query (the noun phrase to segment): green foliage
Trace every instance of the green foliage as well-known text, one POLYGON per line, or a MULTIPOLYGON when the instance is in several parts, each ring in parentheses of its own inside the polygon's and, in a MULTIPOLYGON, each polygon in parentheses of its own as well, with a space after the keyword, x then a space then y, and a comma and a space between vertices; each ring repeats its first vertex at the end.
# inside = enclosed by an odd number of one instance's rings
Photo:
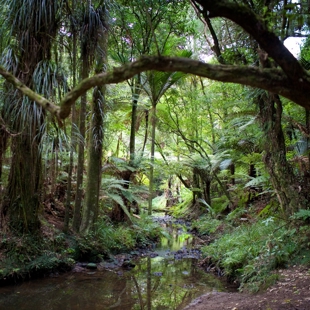
POLYGON ((135 218, 132 227, 134 229, 136 242, 139 244, 146 245, 150 243, 150 241, 155 241, 159 240, 159 238, 163 236, 164 237, 169 238, 169 234, 162 227, 158 222, 154 221, 154 219, 146 214, 141 214, 139 219, 135 218))
POLYGON ((212 201, 212 208, 213 214, 217 216, 218 215, 222 213, 227 207, 229 205, 229 201, 227 196, 223 195, 222 196, 213 198, 212 201))
POLYGON ((183 201, 176 205, 171 207, 169 212, 172 216, 177 218, 181 218, 185 217, 191 213, 191 207, 190 209, 192 202, 193 194, 191 190, 184 188, 182 188, 181 196, 183 201))
POLYGON ((22 278, 26 277, 30 274, 34 274, 38 273, 42 274, 56 270, 67 270, 73 265, 75 261, 72 257, 71 253, 66 249, 67 244, 63 234, 54 236, 56 237, 50 240, 28 235, 19 238, 15 237, 9 237, 3 236, 0 246, 0 250, 5 249, 5 258, 0 261, 0 280, 4 278, 22 278))
POLYGON ((217 230, 222 224, 222 221, 209 217, 211 216, 205 215, 196 220, 193 221, 191 226, 193 229, 197 229, 199 235, 205 235, 214 234, 217 230))
POLYGON ((148 191, 144 186, 136 185, 124 180, 121 180, 115 177, 108 177, 106 176, 102 178, 101 187, 101 194, 102 192, 101 200, 104 205, 105 210, 110 204, 111 208, 115 202, 117 204, 122 208, 130 220, 131 218, 130 213, 125 203, 125 199, 130 203, 136 202, 140 204, 140 195, 148 191), (131 185, 129 188, 129 184, 131 185))
POLYGON ((152 205, 153 207, 152 206, 153 211, 162 211, 160 210, 164 211, 166 208, 166 199, 165 195, 160 195, 162 196, 158 196, 153 199, 152 205))
POLYGON ((288 229, 281 223, 275 221, 274 218, 267 218, 251 225, 243 225, 238 227, 233 231, 223 235, 213 243, 203 248, 202 251, 205 256, 211 256, 213 261, 220 267, 224 269, 226 276, 236 279, 241 283, 240 289, 256 291, 263 287, 266 283, 277 278, 270 273, 276 268, 284 266, 290 262, 293 256, 298 250, 298 241, 293 239, 296 235, 296 229, 288 229))
POLYGON ((265 188, 267 183, 269 179, 267 176, 263 175, 262 176, 258 176, 254 178, 253 178, 243 186, 247 188, 253 187, 256 188, 261 188, 259 187, 265 188))
POLYGON ((146 215, 141 215, 140 219, 132 218, 132 225, 128 226, 126 223, 122 223, 115 225, 108 220, 108 218, 101 218, 96 225, 95 230, 89 233, 85 236, 79 237, 77 245, 76 254, 84 259, 97 261, 108 255, 110 253, 118 253, 132 250, 139 246, 145 246, 157 240, 164 232, 160 225, 152 220, 152 218, 146 215))
POLYGON ((232 223, 239 221, 240 217, 244 215, 247 211, 244 204, 243 203, 239 201, 238 205, 240 205, 237 208, 232 211, 226 216, 226 220, 232 223))
POLYGON ((298 211, 292 215, 292 219, 297 220, 301 220, 308 223, 310 222, 310 210, 308 209, 302 209, 298 211))

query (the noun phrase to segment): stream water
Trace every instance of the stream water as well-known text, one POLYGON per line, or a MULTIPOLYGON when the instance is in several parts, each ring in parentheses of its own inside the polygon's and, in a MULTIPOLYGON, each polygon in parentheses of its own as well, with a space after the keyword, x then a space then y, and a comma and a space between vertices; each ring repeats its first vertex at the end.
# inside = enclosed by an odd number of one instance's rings
POLYGON ((224 284, 216 277, 201 270, 197 265, 197 252, 191 249, 192 237, 186 233, 176 230, 172 230, 173 238, 168 240, 164 238, 151 254, 134 261, 135 267, 130 270, 117 269, 107 270, 89 270, 77 273, 70 272, 60 276, 34 280, 17 285, 0 288, 0 309, 11 310, 69 310, 81 309, 85 310, 96 309, 104 310, 109 309, 126 310, 145 309, 149 310, 182 309, 194 299, 203 294, 213 290, 220 291, 226 291, 224 284))

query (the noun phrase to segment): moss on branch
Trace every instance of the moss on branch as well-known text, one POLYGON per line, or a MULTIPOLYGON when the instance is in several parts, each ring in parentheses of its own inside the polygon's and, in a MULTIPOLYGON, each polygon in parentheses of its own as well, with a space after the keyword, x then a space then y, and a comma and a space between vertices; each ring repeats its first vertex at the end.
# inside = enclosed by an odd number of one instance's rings
POLYGON ((59 121, 68 117, 71 111, 71 107, 79 97, 95 86, 100 86, 106 84, 115 84, 125 81, 139 73, 150 70, 154 70, 166 72, 173 72, 177 71, 195 75, 223 82, 227 82, 240 84, 263 89, 267 91, 279 94, 310 110, 310 104, 309 100, 310 94, 310 89, 309 76, 305 75, 297 80, 292 80, 280 69, 265 69, 253 67, 241 66, 235 66, 208 64, 200 61, 186 58, 179 58, 156 56, 144 56, 136 61, 114 69, 109 72, 98 74, 83 80, 71 91, 66 94, 58 106, 30 89, 0 65, 0 74, 10 83, 31 99, 57 117, 59 121))
POLYGON ((11 73, 4 69, 4 67, 0 66, 0 74, 5 78, 7 82, 11 83, 15 88, 20 90, 23 94, 50 112, 51 114, 56 115, 60 109, 59 106, 56 105, 42 96, 33 91, 29 88, 13 75, 11 73))

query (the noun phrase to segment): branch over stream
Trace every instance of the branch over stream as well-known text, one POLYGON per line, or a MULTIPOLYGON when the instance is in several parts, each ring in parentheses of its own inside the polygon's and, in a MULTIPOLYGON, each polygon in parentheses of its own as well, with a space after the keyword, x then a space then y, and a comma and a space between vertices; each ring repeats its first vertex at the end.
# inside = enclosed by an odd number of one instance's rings
POLYGON ((185 58, 154 56, 143 56, 138 60, 116 68, 108 72, 98 74, 83 80, 73 89, 64 96, 59 105, 57 105, 51 101, 36 93, 26 86, 19 80, 1 66, 0 67, 0 74, 10 83, 24 94, 55 116, 60 121, 68 117, 71 111, 71 107, 79 97, 95 86, 120 83, 142 72, 152 70, 167 72, 173 72, 177 71, 195 75, 223 82, 230 82, 260 88, 283 96, 306 108, 310 109, 310 86, 309 77, 306 72, 304 78, 297 81, 293 81, 280 69, 275 68, 265 69, 247 66, 234 66, 209 64, 196 60, 185 58))

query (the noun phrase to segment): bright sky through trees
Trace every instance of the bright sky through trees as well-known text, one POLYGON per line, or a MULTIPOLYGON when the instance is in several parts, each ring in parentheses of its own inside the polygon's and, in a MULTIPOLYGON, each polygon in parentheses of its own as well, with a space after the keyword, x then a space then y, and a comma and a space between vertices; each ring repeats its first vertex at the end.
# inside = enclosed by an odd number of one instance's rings
POLYGON ((293 55, 298 58, 300 54, 300 48, 303 43, 303 40, 305 40, 305 38, 297 37, 289 37, 284 41, 284 45, 288 48, 293 55))

